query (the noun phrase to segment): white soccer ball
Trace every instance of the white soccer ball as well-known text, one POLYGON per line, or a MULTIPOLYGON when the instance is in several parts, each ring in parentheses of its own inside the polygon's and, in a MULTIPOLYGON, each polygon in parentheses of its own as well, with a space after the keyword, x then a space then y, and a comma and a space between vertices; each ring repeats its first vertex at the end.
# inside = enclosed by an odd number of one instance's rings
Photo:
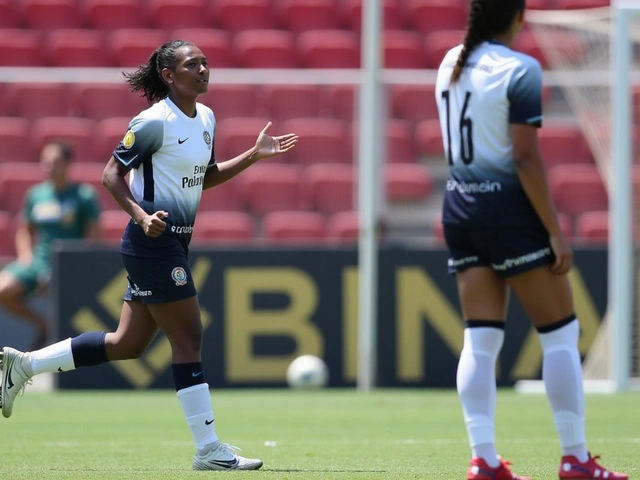
POLYGON ((319 388, 324 387, 328 384, 329 376, 328 369, 324 361, 320 358, 314 355, 302 355, 293 360, 288 367, 286 374, 286 379, 289 386, 293 388, 303 389, 304 388, 319 388))

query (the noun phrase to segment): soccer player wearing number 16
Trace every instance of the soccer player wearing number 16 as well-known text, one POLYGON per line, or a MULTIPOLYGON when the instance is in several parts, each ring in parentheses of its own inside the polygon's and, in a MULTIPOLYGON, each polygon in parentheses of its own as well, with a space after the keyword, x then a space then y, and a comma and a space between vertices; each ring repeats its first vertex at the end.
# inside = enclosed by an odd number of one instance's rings
POLYGON ((129 282, 116 332, 88 332, 33 352, 23 353, 9 347, 3 347, 1 398, 3 416, 11 417, 15 398, 32 376, 46 372, 66 371, 113 361, 140 357, 159 331, 165 334, 171 346, 173 379, 179 400, 196 448, 192 465, 194 470, 253 470, 262 467, 262 460, 242 457, 233 448, 219 440, 215 427, 209 388, 205 378, 201 355, 203 331, 197 295, 187 260, 188 248, 202 191, 228 180, 261 159, 288 152, 296 145, 298 137, 294 134, 273 137, 268 134, 270 122, 257 135, 255 145, 231 160, 216 162, 214 152, 215 119, 212 110, 195 99, 207 91, 209 79, 207 59, 199 48, 190 42, 178 40, 166 43, 155 50, 146 64, 126 76, 132 91, 141 91, 152 105, 132 120, 126 133, 104 169, 103 183, 131 219, 124 231, 120 249, 129 282), (130 173, 129 185, 124 178, 130 173))
POLYGON ((541 67, 535 59, 511 49, 511 44, 523 25, 525 0, 471 0, 464 44, 452 48, 445 56, 438 71, 436 93, 444 146, 450 169, 444 201, 442 218, 446 243, 449 251, 449 272, 456 275, 459 299, 465 323, 464 340, 457 373, 457 385, 473 456, 467 474, 467 480, 527 479, 511 472, 508 463, 497 455, 494 436, 494 415, 496 396, 495 364, 503 343, 508 294, 510 288, 537 329, 544 355, 542 375, 562 449, 559 478, 626 480, 627 475, 610 471, 599 465, 586 448, 584 401, 580 359, 578 350, 579 324, 574 312, 567 274, 572 265, 572 252, 561 232, 537 146, 537 129, 542 123, 541 96, 541 67))

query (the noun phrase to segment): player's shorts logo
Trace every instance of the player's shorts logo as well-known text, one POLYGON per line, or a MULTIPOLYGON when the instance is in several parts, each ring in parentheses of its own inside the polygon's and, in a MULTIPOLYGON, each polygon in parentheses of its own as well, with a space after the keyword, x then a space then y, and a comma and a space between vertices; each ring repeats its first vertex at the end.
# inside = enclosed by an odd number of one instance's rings
POLYGON ((171 276, 177 286, 182 286, 186 284, 187 282, 187 275, 185 270, 181 267, 176 267, 171 271, 171 276))
POLYGON ((129 149, 134 145, 135 140, 135 136, 132 130, 128 130, 124 137, 122 141, 124 148, 129 149))
POLYGON ((211 136, 208 131, 205 130, 203 133, 203 138, 208 148, 211 149, 212 141, 211 136))

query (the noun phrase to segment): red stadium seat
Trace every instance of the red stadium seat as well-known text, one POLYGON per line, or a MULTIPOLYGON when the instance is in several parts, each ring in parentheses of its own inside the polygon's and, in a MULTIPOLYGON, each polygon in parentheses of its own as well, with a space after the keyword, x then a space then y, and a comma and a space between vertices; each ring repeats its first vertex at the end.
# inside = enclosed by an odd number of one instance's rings
POLYGON ((21 11, 13 0, 0 0, 0 29, 5 29, 22 28, 24 25, 24 19, 21 11))
POLYGON ((102 31, 110 31, 120 29, 143 28, 147 28, 149 24, 146 10, 143 6, 143 0, 82 0, 85 2, 85 14, 90 27, 102 31))
POLYGON ((393 118, 408 120, 414 122, 431 119, 438 118, 438 114, 435 93, 435 85, 394 85, 390 87, 389 93, 391 105, 391 114, 393 118))
MULTIPOLYGON (((223 161, 234 157, 248 150, 254 146, 259 134, 268 123, 268 119, 255 118, 245 118, 237 117, 235 118, 222 119, 216 124, 215 140, 215 152, 217 161, 223 161)), ((282 155, 276 159, 271 159, 277 162, 287 162, 282 155)), ((283 131, 279 126, 278 132, 283 131)))
POLYGON ((276 211, 268 214, 263 218, 262 227, 263 236, 267 242, 281 244, 312 243, 324 243, 326 236, 326 222, 323 215, 314 212, 296 211, 276 211))
POLYGON ((217 0, 213 2, 212 13, 215 22, 225 30, 232 32, 238 32, 246 30, 259 29, 273 29, 280 28, 276 19, 277 15, 273 6, 271 0, 217 0))
POLYGON ((577 243, 593 245, 606 245, 608 241, 609 227, 609 215, 608 211, 589 211, 578 215, 575 221, 575 235, 574 239, 577 243))
POLYGON ((286 121, 280 130, 284 133, 295 132, 300 138, 295 148, 287 154, 292 163, 300 165, 309 165, 321 162, 343 163, 350 164, 353 160, 353 150, 348 133, 348 124, 342 120, 323 118, 299 118, 286 121))
POLYGON ((254 221, 252 217, 248 214, 243 212, 223 211, 217 212, 200 212, 197 216, 191 242, 191 246, 206 246, 215 243, 229 243, 248 242, 254 239, 256 235, 254 221))
POLYGON ((573 217, 588 211, 603 210, 608 210, 608 195, 599 172, 595 166, 587 165, 558 165, 548 170, 548 179, 551 193, 558 211, 573 217))
POLYGON ((277 5, 279 16, 284 27, 288 30, 297 33, 310 30, 334 30, 342 27, 338 0, 280 0, 277 5))
MULTIPOLYGON (((585 47, 579 35, 568 32, 550 32, 546 34, 549 39, 549 43, 556 49, 560 51, 564 60, 579 66, 584 62, 584 57, 585 47)), ((522 31, 516 38, 513 44, 513 48, 537 59, 545 69, 550 65, 550 60, 545 54, 537 38, 529 31, 522 31)))
POLYGON ((149 14, 152 27, 161 30, 167 30, 181 28, 205 28, 213 26, 213 21, 209 18, 208 3, 210 2, 203 0, 145 0, 145 5, 149 14))
POLYGON ((539 148, 542 160, 548 168, 564 163, 593 164, 593 159, 588 146, 578 126, 564 125, 543 124, 543 126, 538 132, 539 148))
MULTIPOLYGON (((404 19, 401 7, 402 0, 382 0, 383 14, 383 29, 400 30, 405 29, 404 19)), ((343 13, 346 22, 354 31, 360 31, 362 22, 362 8, 363 0, 346 0, 342 2, 343 8, 343 13)))
POLYGON ((407 24, 411 26, 415 31, 425 34, 438 30, 455 29, 464 29, 466 24, 466 11, 465 2, 458 0, 407 0, 404 2, 404 11, 407 24))
POLYGON ((344 212, 338 212, 330 216, 327 222, 327 237, 330 241, 343 244, 347 243, 352 244, 358 242, 359 232, 359 219, 357 211, 346 211, 344 212))
POLYGON ((89 184, 94 188, 99 199, 101 210, 119 209, 121 208, 107 189, 102 184, 102 176, 106 163, 106 159, 103 163, 86 163, 72 162, 69 167, 69 178, 76 182, 89 184))
POLYGON ((436 30, 426 35, 424 41, 424 50, 425 60, 427 68, 438 69, 445 55, 449 50, 463 42, 465 32, 462 30, 436 30))
POLYGON ((120 29, 109 33, 107 40, 107 49, 115 65, 121 67, 137 67, 145 63, 154 51, 156 49, 167 41, 167 32, 151 29, 120 29))
POLYGON ((316 85, 282 85, 266 85, 261 88, 259 103, 263 106, 265 115, 277 122, 290 119, 304 117, 319 117, 322 109, 321 102, 321 88, 316 85))
POLYGON ((23 207, 26 192, 34 185, 45 180, 46 176, 44 171, 38 163, 13 162, 0 164, 0 202, 2 209, 13 214, 20 212, 23 207))
POLYGON ((555 0, 555 8, 560 10, 575 9, 585 9, 603 7, 609 6, 611 4, 610 0, 555 0))
POLYGON ((0 117, 2 117, 12 115, 11 106, 10 106, 8 101, 6 101, 7 98, 5 93, 5 89, 7 88, 5 83, 0 83, 0 98, 5 99, 4 101, 0 102, 0 117))
POLYGON ((103 210, 100 215, 99 220, 103 242, 110 244, 119 245, 123 233, 127 225, 131 218, 126 212, 121 209, 111 209, 109 210, 103 210))
POLYGON ((31 154, 33 159, 37 159, 42 148, 47 141, 63 140, 69 143, 73 148, 75 152, 75 161, 81 162, 86 161, 94 161, 99 160, 94 158, 94 121, 90 119, 75 117, 45 117, 33 121, 31 135, 31 154))
POLYGON ((526 5, 527 10, 544 10, 552 8, 555 3, 555 0, 527 0, 526 5))
POLYGON ((250 212, 260 215, 279 210, 297 210, 303 208, 302 199, 302 173, 298 166, 293 165, 269 163, 266 162, 254 165, 243 173, 238 179, 241 195, 250 212))
POLYGON ((58 29, 49 33, 46 40, 51 65, 58 67, 107 67, 111 66, 111 60, 105 49, 105 40, 103 32, 95 30, 63 29, 58 29))
POLYGON ((239 176, 222 184, 203 191, 200 203, 199 212, 211 211, 244 211, 246 207, 240 193, 240 189, 239 176))
POLYGON ((111 157, 113 152, 119 144, 127 131, 131 117, 114 117, 96 121, 94 131, 94 155, 96 162, 105 164, 111 157))
POLYGON ((312 209, 321 213, 330 214, 343 211, 352 211, 356 205, 355 196, 355 170, 352 166, 341 164, 322 163, 307 167, 304 174, 305 194, 312 209))
POLYGON ((384 32, 384 66, 387 68, 409 69, 426 67, 422 46, 422 35, 415 32, 395 30, 384 32))
POLYGON ((322 102, 331 109, 332 116, 342 120, 351 121, 358 116, 358 98, 359 92, 354 85, 342 85, 337 84, 333 85, 327 85, 325 89, 326 100, 322 102))
POLYGON ((234 42, 237 61, 240 67, 253 68, 293 68, 297 67, 297 59, 294 34, 290 32, 277 30, 247 30, 236 34, 234 42))
POLYGON ((384 173, 387 200, 391 202, 422 202, 428 199, 434 191, 433 179, 427 168, 421 165, 413 164, 395 164, 386 166, 384 173))
POLYGON ((236 66, 235 59, 232 46, 231 35, 226 31, 207 28, 186 28, 174 30, 169 37, 172 39, 180 39, 189 41, 198 46, 207 58, 208 64, 210 68, 232 68, 236 66))
POLYGON ((431 120, 425 120, 418 123, 415 130, 416 145, 418 153, 425 156, 440 159, 444 158, 444 151, 442 135, 439 119, 433 119, 431 120))
POLYGON ((16 255, 15 246, 16 224, 17 222, 15 216, 8 212, 0 212, 0 257, 5 257, 1 260, 4 265, 16 255))
POLYGON ((28 151, 28 147, 30 140, 30 121, 20 118, 4 117, 0 117, 0 164, 11 162, 24 162, 32 160, 30 153, 28 151))
POLYGON ((22 0, 19 4, 21 5, 27 27, 34 30, 49 30, 73 28, 85 28, 84 16, 78 0, 22 0))
MULTIPOLYGON (((386 131, 385 135, 386 149, 386 158, 381 159, 386 163, 417 163, 417 157, 414 146, 413 131, 413 125, 410 121, 401 119, 392 119, 386 120, 386 131)), ((357 149, 359 134, 359 125, 355 124, 351 130, 352 140, 352 144, 356 146, 356 158, 357 156, 357 149)))
POLYGON ((387 150, 386 163, 416 163, 417 157, 413 135, 413 123, 408 120, 398 119, 388 119, 386 123, 386 146, 387 150))
POLYGON ((129 90, 128 84, 122 83, 105 84, 93 83, 79 83, 71 86, 71 98, 73 113, 78 116, 91 118, 96 120, 115 117, 132 117, 138 114, 144 106, 144 102, 136 98, 136 94, 132 94, 129 90))
POLYGON ((300 60, 303 67, 310 68, 359 68, 360 64, 360 40, 358 35, 354 32, 350 31, 328 30, 316 30, 299 33, 297 43, 300 60))
POLYGON ((68 85, 63 83, 16 83, 7 84, 5 92, 6 103, 11 114, 30 119, 34 119, 49 116, 66 116, 69 112, 68 89, 68 85))
POLYGON ((210 107, 213 111, 218 122, 228 118, 239 117, 251 117, 256 116, 258 108, 258 93, 259 87, 248 84, 210 84, 207 92, 199 97, 198 101, 210 107))
POLYGON ((0 45, 3 45, 0 49, 0 66, 47 66, 47 61, 42 44, 42 36, 41 32, 24 29, 11 29, 0 29, 0 45))

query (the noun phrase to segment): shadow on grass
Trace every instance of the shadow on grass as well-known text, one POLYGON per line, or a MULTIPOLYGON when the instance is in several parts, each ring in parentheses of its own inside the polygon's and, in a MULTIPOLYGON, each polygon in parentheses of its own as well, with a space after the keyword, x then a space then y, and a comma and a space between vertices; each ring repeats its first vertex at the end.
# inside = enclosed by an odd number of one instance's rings
POLYGON ((284 468, 280 469, 267 468, 263 468, 259 470, 262 472, 270 472, 293 473, 387 473, 387 470, 376 470, 354 469, 288 469, 284 468))

